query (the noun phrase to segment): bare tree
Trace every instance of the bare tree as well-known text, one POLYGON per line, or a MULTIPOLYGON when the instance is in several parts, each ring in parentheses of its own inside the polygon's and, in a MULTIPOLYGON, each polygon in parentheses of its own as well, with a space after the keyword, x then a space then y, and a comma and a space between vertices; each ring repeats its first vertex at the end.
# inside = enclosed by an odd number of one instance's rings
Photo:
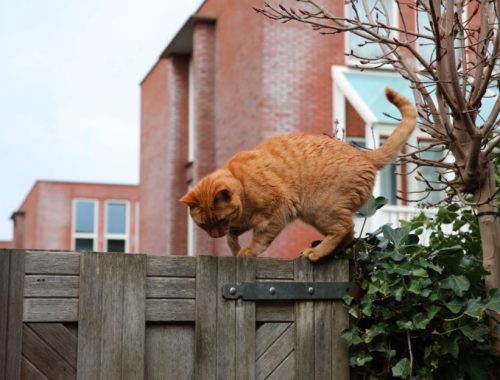
POLYGON ((352 33, 359 42, 358 46, 346 54, 358 59, 362 68, 390 65, 408 80, 413 91, 419 114, 419 128, 430 136, 431 143, 424 148, 414 147, 413 151, 402 158, 420 167, 433 167, 441 173, 438 181, 430 181, 424 178, 427 192, 446 189, 450 197, 458 198, 477 212, 480 229, 484 265, 491 274, 487 277, 486 288, 500 287, 500 218, 498 206, 499 187, 495 179, 495 162, 500 141, 500 98, 498 94, 500 83, 500 65, 499 0, 346 0, 346 14, 333 14, 313 0, 298 0, 299 9, 281 4, 276 0, 275 5, 268 3, 256 11, 272 19, 284 22, 294 21, 307 24, 322 34, 352 33), (442 151, 445 157, 438 160, 425 159, 424 152, 430 149, 442 151), (487 98, 493 105, 490 110, 481 109, 487 98), (389 1, 394 1, 396 7, 389 9, 389 1))

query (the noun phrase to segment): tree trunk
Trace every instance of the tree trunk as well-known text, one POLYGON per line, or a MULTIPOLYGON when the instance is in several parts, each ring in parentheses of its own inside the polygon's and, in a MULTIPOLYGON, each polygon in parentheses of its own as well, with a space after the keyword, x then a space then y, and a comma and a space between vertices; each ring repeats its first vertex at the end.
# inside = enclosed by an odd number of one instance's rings
POLYGON ((484 185, 474 194, 475 202, 481 204, 478 208, 478 218, 483 254, 483 262, 485 267, 491 274, 487 276, 486 283, 486 289, 500 288, 500 218, 498 212, 498 206, 495 194, 496 190, 494 165, 491 161, 487 167, 488 174, 484 185), (488 203, 482 204, 489 199, 491 199, 488 203))
MULTIPOLYGON (((500 217, 498 214, 498 205, 495 194, 496 190, 494 163, 491 160, 486 169, 488 173, 487 178, 481 189, 474 194, 475 202, 480 204, 486 202, 478 207, 478 219, 483 255, 483 264, 486 270, 490 273, 486 278, 485 284, 487 290, 494 288, 500 288, 500 217)), ((492 333, 500 338, 496 332, 496 323, 492 320, 492 333)), ((500 351, 500 341, 496 346, 496 350, 500 351)))

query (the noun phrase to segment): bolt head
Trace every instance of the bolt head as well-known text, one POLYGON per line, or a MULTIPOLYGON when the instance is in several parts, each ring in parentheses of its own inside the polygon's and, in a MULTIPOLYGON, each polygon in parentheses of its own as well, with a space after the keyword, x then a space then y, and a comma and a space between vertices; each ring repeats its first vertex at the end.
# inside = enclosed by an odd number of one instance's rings
POLYGON ((308 290, 308 292, 310 295, 314 294, 314 288, 313 287, 309 287, 308 290))
POLYGON ((272 288, 269 288, 269 292, 272 296, 273 295, 276 293, 276 289, 274 287, 270 287, 272 288))
POLYGON ((231 287, 229 290, 229 292, 231 295, 235 295, 237 291, 235 287, 231 287))

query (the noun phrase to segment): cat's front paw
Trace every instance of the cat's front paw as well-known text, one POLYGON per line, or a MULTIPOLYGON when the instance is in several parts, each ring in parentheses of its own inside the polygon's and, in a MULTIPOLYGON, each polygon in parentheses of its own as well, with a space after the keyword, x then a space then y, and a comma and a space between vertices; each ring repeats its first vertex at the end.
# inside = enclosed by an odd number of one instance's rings
POLYGON ((300 254, 303 256, 310 260, 310 261, 315 262, 319 260, 319 259, 324 256, 315 248, 307 248, 300 254))
POLYGON ((249 247, 245 248, 244 248, 239 251, 238 256, 248 257, 252 257, 256 256, 256 252, 252 249, 249 247))

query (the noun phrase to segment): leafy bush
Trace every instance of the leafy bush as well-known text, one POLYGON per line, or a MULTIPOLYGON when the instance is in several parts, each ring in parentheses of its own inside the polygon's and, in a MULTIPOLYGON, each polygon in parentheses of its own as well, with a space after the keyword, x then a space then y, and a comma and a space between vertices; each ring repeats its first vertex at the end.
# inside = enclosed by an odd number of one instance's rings
MULTIPOLYGON (((352 327, 343 331, 342 336, 350 347, 350 363, 355 377, 370 378, 455 379, 487 379, 492 377, 491 371, 500 365, 500 361, 491 347, 492 339, 488 324, 493 313, 500 310, 500 289, 492 289, 487 299, 484 287, 485 271, 482 264, 478 229, 476 219, 470 210, 460 210, 457 205, 441 208, 433 221, 428 220, 423 213, 400 228, 394 229, 387 225, 361 239, 357 240, 347 254, 352 255, 354 277, 360 284, 364 294, 358 299, 345 297, 352 319, 352 327), (419 244, 419 235, 427 234, 428 245, 419 244), (451 234, 441 231, 445 224, 451 230, 451 234)), ((379 198, 360 211, 368 216, 385 203, 379 198)))

